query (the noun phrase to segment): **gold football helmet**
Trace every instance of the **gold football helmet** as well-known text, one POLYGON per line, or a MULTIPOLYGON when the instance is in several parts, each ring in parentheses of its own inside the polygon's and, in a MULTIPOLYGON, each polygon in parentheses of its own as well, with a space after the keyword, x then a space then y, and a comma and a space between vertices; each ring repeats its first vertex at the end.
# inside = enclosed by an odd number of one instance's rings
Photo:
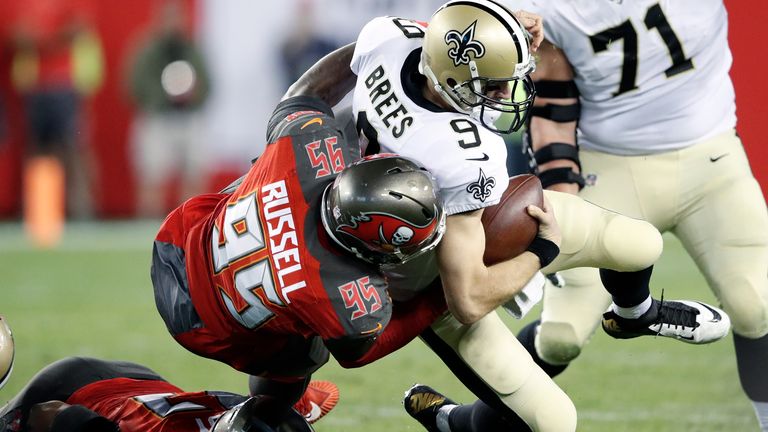
POLYGON ((14 363, 15 349, 14 343, 11 331, 5 319, 0 315, 0 389, 5 385, 10 377, 14 363))
POLYGON ((445 4, 436 11, 429 22, 424 39, 420 64, 420 70, 443 99, 455 109, 479 119, 488 128, 501 134, 517 130, 524 124, 535 95, 533 83, 529 76, 536 66, 530 52, 527 32, 510 10, 491 0, 455 0, 445 4))

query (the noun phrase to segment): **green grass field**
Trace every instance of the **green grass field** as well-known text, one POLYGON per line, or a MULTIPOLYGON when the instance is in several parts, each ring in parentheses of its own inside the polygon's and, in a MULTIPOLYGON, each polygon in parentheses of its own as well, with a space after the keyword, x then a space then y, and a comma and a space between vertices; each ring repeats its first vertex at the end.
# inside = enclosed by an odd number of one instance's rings
MULTIPOLYGON (((11 398, 37 370, 52 361, 74 354, 135 361, 147 365, 186 390, 212 389, 246 393, 246 377, 223 365, 191 355, 174 343, 155 311, 149 274, 151 242, 159 222, 87 224, 69 226, 61 247, 52 251, 37 251, 26 244, 19 224, 0 224, 0 314, 5 315, 13 328, 17 349, 16 369, 8 385, 0 391, 0 404, 11 398)), ((556 380, 573 399, 579 412, 579 431, 679 432, 684 431, 758 431, 751 406, 739 387, 731 338, 710 345, 694 346, 659 338, 646 338, 617 342, 599 331, 576 363, 556 380)), ((333 361, 314 376, 336 382, 342 391, 338 408, 315 426, 319 432, 364 430, 370 432, 413 431, 422 430, 401 408, 402 393, 414 382, 426 382, 462 402, 471 402, 472 397, 428 349, 417 340, 404 349, 372 365, 356 370, 343 370, 333 361)), ((663 287, 667 298, 695 298, 714 302, 714 298, 676 240, 667 237, 665 256, 655 269, 653 288, 657 296, 663 287)), ((524 323, 509 320, 510 326, 516 329, 524 323)))

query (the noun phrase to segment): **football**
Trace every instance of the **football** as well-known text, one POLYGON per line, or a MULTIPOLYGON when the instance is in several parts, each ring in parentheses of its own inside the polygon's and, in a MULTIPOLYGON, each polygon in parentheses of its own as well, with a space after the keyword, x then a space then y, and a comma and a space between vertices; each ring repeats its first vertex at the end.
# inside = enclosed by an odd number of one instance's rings
POLYGON ((527 206, 532 204, 543 208, 543 192, 541 184, 538 178, 531 174, 522 174, 510 178, 508 187, 497 205, 485 208, 481 220, 483 224, 486 238, 484 261, 488 266, 514 257, 524 252, 536 236, 538 232, 538 221, 529 215, 526 210, 527 206))

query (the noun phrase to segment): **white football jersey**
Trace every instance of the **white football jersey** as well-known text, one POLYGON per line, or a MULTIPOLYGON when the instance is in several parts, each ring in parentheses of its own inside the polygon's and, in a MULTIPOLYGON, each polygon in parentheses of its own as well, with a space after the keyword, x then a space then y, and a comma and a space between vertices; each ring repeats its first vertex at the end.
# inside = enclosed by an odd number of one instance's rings
POLYGON ((422 88, 426 78, 417 72, 424 30, 422 25, 414 21, 391 17, 379 17, 365 25, 358 38, 351 66, 358 77, 353 97, 353 113, 356 117, 363 153, 395 153, 415 160, 430 171, 437 179, 448 215, 478 209, 498 203, 508 184, 508 173, 506 167, 507 152, 504 140, 467 115, 440 108, 422 97, 422 88))
POLYGON ((546 39, 562 49, 575 70, 575 80, 581 95, 581 116, 579 124, 579 144, 584 148, 621 155, 639 155, 680 149, 734 128, 736 123, 734 90, 729 75, 732 58, 727 41, 727 13, 721 0, 506 0, 511 7, 539 13, 544 17, 546 39))

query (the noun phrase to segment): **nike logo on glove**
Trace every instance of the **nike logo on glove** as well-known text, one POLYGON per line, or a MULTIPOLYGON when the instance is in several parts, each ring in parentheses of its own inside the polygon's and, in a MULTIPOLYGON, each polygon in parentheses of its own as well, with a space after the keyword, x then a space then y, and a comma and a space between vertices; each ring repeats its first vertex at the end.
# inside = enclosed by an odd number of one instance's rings
POLYGON ((730 153, 727 153, 720 155, 716 157, 711 157, 709 158, 710 162, 714 162, 713 163, 728 155, 730 153))
POLYGON ((472 161, 485 161, 489 160, 489 156, 485 153, 483 153, 483 156, 478 158, 468 158, 465 160, 472 161))

